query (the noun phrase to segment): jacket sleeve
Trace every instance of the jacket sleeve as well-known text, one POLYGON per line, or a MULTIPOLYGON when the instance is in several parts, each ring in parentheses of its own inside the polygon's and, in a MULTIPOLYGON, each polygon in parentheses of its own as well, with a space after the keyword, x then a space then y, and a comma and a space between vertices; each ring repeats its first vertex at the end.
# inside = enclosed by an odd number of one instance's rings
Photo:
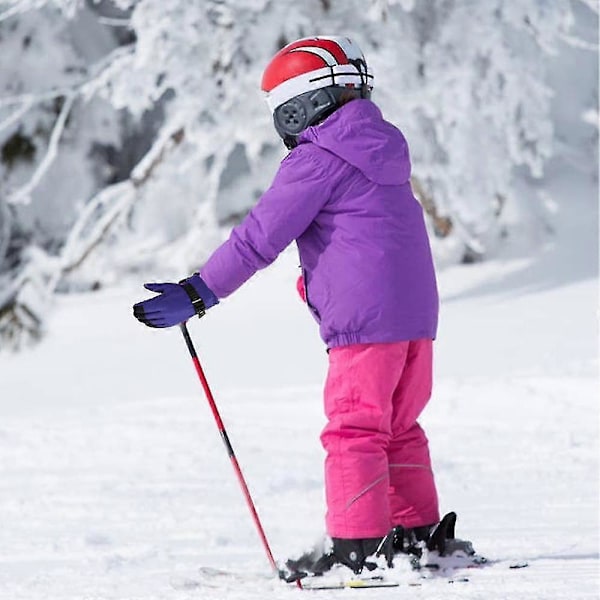
POLYGON ((304 232, 330 198, 334 183, 332 156, 310 144, 301 144, 283 160, 272 183, 243 221, 233 229, 228 240, 217 248, 200 271, 200 275, 219 299, 231 294, 257 271, 271 264, 284 249, 304 232), (323 161, 315 152, 324 152, 323 161))

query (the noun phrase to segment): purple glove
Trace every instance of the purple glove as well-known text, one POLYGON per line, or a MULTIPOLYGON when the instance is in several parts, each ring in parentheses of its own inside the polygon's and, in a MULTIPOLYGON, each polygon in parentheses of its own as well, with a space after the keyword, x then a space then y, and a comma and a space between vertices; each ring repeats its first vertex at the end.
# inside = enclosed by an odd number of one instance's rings
POLYGON ((135 304, 133 308, 134 316, 141 322, 150 327, 171 327, 187 320, 196 314, 201 317, 205 314, 205 310, 217 304, 219 300, 197 273, 178 283, 145 283, 144 288, 161 295, 135 304))

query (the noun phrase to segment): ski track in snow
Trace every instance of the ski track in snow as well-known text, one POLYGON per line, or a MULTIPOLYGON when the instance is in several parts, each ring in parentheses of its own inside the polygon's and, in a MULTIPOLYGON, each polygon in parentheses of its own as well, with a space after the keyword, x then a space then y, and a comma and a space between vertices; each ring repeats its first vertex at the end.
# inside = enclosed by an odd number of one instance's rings
MULTIPOLYGON (((51 326, 53 335, 29 354, 0 358, 0 600, 189 599, 291 599, 301 592, 274 579, 179 333, 149 332, 132 320, 129 305, 140 296, 137 288, 124 288, 61 301, 51 326)), ((443 309, 445 338, 440 337, 434 397, 422 420, 429 435, 443 509, 459 512, 458 534, 471 539, 479 553, 503 563, 463 573, 471 581, 451 583, 437 576, 419 586, 363 591, 304 592, 328 599, 363 593, 371 598, 584 600, 598 597, 598 394, 594 348, 595 327, 589 327, 589 308, 596 303, 596 282, 592 281, 493 303, 475 298, 454 300, 443 309), (551 320, 555 337, 563 336, 560 319, 567 301, 577 316, 565 325, 577 339, 569 341, 569 357, 557 358, 545 329, 551 320), (516 369, 509 341, 514 312, 531 327, 516 328, 528 348, 516 369), (509 570, 507 565, 512 559, 529 561, 527 569, 509 570), (457 340, 458 330, 472 338, 462 347, 457 340), (478 326, 492 310, 485 334, 478 326), (548 318, 535 323, 542 307, 548 318)), ((322 452, 317 438, 323 425, 320 388, 326 360, 310 319, 293 296, 295 258, 291 253, 203 321, 190 329, 276 558, 300 553, 320 536, 323 527, 322 452)))

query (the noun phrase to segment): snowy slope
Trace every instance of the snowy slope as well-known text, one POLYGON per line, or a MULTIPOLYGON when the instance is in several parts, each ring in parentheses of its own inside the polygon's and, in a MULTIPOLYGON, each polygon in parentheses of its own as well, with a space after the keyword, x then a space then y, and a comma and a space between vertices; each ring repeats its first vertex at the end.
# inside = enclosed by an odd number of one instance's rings
MULTIPOLYGON (((273 579, 179 332, 149 330, 132 319, 129 306, 141 297, 139 282, 129 281, 117 289, 59 300, 43 344, 19 356, 0 355, 0 600, 161 599, 288 599, 301 593, 273 579)), ((502 257, 484 264, 450 268, 441 272, 442 316, 437 348, 435 392, 423 420, 429 434, 443 508, 459 512, 458 534, 472 539, 479 552, 493 559, 527 559, 531 567, 514 572, 501 565, 468 573, 471 582, 450 584, 440 577, 420 587, 367 592, 373 598, 580 600, 598 597, 598 290, 596 226, 584 213, 576 230, 572 221, 557 219, 557 231, 567 240, 527 259, 502 257)), ((319 433, 322 426, 321 389, 327 360, 313 321, 295 294, 297 260, 293 249, 190 329, 277 559, 297 553, 321 535, 324 511, 319 433)), ((329 599, 358 592, 322 592, 329 599)))

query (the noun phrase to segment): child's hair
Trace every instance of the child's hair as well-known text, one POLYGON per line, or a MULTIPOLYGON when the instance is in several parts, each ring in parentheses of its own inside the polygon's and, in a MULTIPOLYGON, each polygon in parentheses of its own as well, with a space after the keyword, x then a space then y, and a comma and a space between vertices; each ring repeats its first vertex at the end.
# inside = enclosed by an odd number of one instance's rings
POLYGON ((357 99, 364 97, 363 92, 354 88, 346 88, 339 97, 338 102, 338 108, 351 101, 357 99))

